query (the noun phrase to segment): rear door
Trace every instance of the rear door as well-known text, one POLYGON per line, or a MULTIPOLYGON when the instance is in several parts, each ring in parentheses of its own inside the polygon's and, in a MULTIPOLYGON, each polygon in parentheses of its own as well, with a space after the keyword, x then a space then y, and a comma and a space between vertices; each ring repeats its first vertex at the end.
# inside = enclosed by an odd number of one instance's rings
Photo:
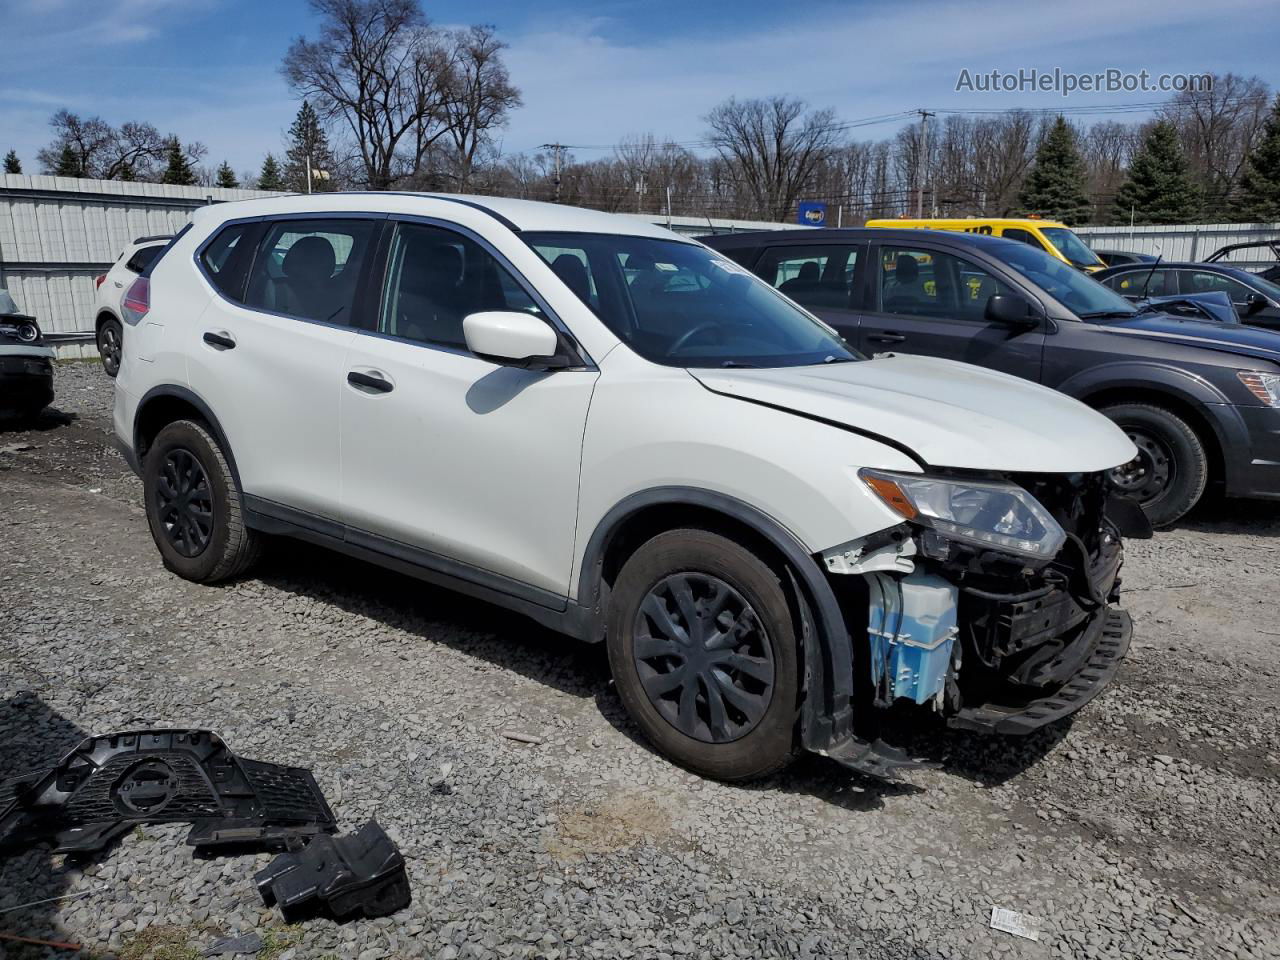
POLYGON ((963 361, 1039 381, 1045 336, 1044 323, 1034 328, 1014 328, 985 318, 986 302, 995 294, 1026 296, 976 262, 925 242, 872 245, 868 262, 866 305, 859 324, 859 348, 868 355, 883 352, 913 353, 963 361))
POLYGON ((806 243, 802 244, 781 244, 766 248, 755 263, 754 272, 787 296, 832 326, 852 347, 857 345, 859 317, 854 295, 861 278, 861 271, 866 258, 867 243, 824 244, 806 243))

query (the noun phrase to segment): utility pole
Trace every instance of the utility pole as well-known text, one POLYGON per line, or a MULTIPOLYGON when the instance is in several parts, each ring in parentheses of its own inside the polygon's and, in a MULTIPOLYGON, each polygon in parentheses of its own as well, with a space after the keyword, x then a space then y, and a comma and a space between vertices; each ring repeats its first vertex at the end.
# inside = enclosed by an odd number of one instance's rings
POLYGON ((670 184, 667 184, 665 189, 666 199, 666 206, 667 226, 670 230, 672 221, 672 206, 671 202, 672 194, 672 188, 670 184))
POLYGON ((643 196, 647 193, 647 184, 645 174, 640 173, 634 187, 637 197, 637 213, 642 213, 643 196))
POLYGON ((936 115, 932 112, 922 109, 917 111, 920 116, 921 125, 919 154, 917 166, 917 191, 916 214, 917 220, 923 216, 923 203, 927 158, 928 129, 927 122, 929 118, 936 115))
POLYGON ((561 199, 562 167, 563 157, 564 152, 567 148, 566 146, 557 142, 544 144, 538 149, 548 149, 553 152, 554 162, 554 186, 555 190, 554 197, 554 202, 559 203, 561 199))

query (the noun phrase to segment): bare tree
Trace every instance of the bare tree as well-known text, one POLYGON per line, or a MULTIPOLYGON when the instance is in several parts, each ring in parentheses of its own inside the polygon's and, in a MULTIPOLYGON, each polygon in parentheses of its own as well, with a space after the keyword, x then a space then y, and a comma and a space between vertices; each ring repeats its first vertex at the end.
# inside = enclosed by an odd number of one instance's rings
POLYGON ((800 194, 808 185, 818 166, 836 147, 837 141, 832 110, 820 110, 806 113, 807 107, 803 101, 776 96, 762 99, 739 100, 732 98, 715 107, 705 119, 711 129, 709 139, 718 156, 738 178, 752 202, 754 216, 783 220, 791 216, 800 194))
MULTIPOLYGON (((82 117, 64 109, 55 113, 49 121, 55 135, 51 144, 38 152, 37 159, 46 170, 56 170, 65 149, 70 148, 84 177, 97 179, 116 179, 143 180, 155 177, 159 167, 165 159, 169 138, 161 135, 152 124, 130 121, 116 127, 99 117, 82 117)), ((193 163, 203 157, 204 149, 198 142, 186 146, 186 158, 193 163)))
POLYGON ((320 36, 314 41, 299 36, 291 45, 282 63, 282 73, 295 94, 310 99, 325 120, 339 120, 347 127, 362 160, 365 181, 371 189, 389 189, 398 175, 417 170, 428 151, 448 129, 442 118, 449 58, 415 0, 309 0, 321 23, 320 36))
POLYGON ((511 82, 501 54, 506 45, 498 40, 494 26, 478 25, 451 34, 449 45, 449 61, 444 83, 443 118, 453 145, 457 167, 456 178, 458 189, 464 192, 469 188, 473 170, 482 151, 491 141, 494 131, 504 125, 510 111, 521 104, 520 92, 511 82))

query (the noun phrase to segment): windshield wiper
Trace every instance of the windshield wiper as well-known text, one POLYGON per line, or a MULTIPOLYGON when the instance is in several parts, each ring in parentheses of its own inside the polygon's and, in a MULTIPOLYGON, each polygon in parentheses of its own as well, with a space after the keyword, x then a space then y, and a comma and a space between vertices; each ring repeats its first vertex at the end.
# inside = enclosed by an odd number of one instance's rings
POLYGON ((847 356, 830 355, 823 360, 823 364, 828 364, 846 362, 855 362, 855 358, 847 356))
POLYGON ((1130 311, 1108 310, 1087 312, 1076 314, 1081 319, 1089 319, 1109 317, 1132 317, 1143 311, 1136 309, 1130 311))
POLYGON ((750 363, 734 360, 724 360, 719 366, 722 368, 756 368, 757 365, 750 363))

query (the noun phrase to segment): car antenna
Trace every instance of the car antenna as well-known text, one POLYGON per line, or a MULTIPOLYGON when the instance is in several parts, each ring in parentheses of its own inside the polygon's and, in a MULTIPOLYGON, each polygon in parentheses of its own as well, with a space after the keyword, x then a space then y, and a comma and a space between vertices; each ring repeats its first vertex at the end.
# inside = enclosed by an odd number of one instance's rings
POLYGON ((1162 247, 1157 247, 1158 253, 1157 257, 1147 275, 1142 291, 1141 299, 1146 299, 1149 285, 1153 275, 1162 258, 1162 247))

